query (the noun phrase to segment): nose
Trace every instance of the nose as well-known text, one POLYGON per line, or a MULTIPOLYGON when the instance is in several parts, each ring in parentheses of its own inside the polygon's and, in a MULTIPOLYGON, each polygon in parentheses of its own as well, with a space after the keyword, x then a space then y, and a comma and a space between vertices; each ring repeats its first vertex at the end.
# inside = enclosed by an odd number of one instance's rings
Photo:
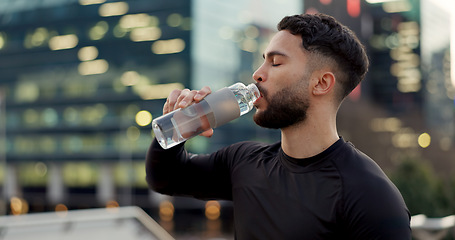
POLYGON ((255 81, 259 83, 260 82, 266 81, 265 80, 265 78, 266 76, 263 70, 262 66, 260 66, 253 74, 253 76, 252 76, 255 81))

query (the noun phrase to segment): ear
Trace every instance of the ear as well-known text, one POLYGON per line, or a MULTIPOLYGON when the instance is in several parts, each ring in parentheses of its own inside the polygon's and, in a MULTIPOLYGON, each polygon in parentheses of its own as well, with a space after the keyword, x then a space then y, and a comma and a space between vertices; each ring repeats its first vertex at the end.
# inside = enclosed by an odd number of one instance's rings
POLYGON ((318 76, 316 84, 313 88, 313 94, 316 95, 323 95, 327 94, 334 88, 335 84, 335 77, 333 73, 331 72, 324 72, 318 76))

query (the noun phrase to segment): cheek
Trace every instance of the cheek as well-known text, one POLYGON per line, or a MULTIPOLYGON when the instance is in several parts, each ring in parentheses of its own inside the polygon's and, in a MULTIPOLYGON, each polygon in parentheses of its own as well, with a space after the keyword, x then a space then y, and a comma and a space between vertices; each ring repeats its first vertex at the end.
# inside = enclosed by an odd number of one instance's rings
POLYGON ((301 66, 294 66, 288 65, 291 67, 284 67, 278 68, 273 71, 270 71, 268 77, 268 81, 261 83, 267 90, 266 99, 269 100, 275 94, 283 89, 288 88, 294 88, 296 87, 301 88, 308 85, 308 78, 305 72, 303 71, 301 66))
POLYGON ((299 83, 304 75, 302 69, 297 66, 293 66, 295 67, 288 67, 280 69, 279 74, 278 72, 276 76, 280 85, 285 86, 290 86, 294 84, 299 83))

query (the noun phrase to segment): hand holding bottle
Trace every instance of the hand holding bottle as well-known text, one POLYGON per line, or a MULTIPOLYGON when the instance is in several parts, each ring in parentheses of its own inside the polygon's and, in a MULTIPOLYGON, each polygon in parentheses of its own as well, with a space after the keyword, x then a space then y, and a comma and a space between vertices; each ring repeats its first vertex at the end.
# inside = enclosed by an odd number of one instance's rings
POLYGON ((209 137, 213 135, 213 129, 239 117, 250 111, 253 107, 253 102, 261 95, 255 84, 250 84, 246 86, 242 83, 236 83, 228 87, 223 88, 213 93, 207 86, 198 91, 191 91, 187 89, 181 90, 174 90, 169 96, 163 108, 164 115, 153 120, 152 125, 156 137, 161 146, 165 149, 170 148, 197 135, 209 137))
MULTIPOLYGON (((163 107, 163 115, 164 115, 177 109, 185 108, 195 103, 199 102, 209 94, 211 93, 210 87, 206 86, 199 90, 191 90, 187 89, 179 90, 177 89, 172 91, 169 95, 163 107)), ((201 133, 200 135, 206 137, 211 137, 213 134, 213 128, 209 128, 209 129, 201 133)), ((206 118, 203 122, 204 127, 206 128, 210 125, 206 118)))

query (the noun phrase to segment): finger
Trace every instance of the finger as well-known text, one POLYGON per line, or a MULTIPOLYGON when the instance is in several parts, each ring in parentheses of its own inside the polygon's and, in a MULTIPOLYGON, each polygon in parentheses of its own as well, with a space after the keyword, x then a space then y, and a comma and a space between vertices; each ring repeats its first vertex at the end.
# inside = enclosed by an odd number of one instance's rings
POLYGON ((202 100, 204 98, 209 94, 211 93, 211 91, 210 87, 206 86, 204 86, 201 90, 197 91, 196 95, 194 96, 194 100, 198 102, 202 100))
POLYGON ((205 131, 198 135, 202 136, 207 137, 209 138, 212 137, 212 136, 214 132, 213 128, 211 128, 205 131))
POLYGON ((174 110, 176 109, 181 108, 180 105, 185 96, 189 94, 188 93, 191 91, 188 89, 183 89, 179 94, 175 100, 175 102, 170 102, 170 104, 172 104, 174 110))
POLYGON ((166 101, 164 105, 163 106, 163 110, 162 108, 163 115, 168 113, 170 112, 169 109, 169 99, 166 99, 166 101))
POLYGON ((177 90, 173 90, 169 95, 163 108, 163 112, 166 111, 166 113, 169 112, 173 111, 175 109, 174 107, 180 94, 181 94, 182 90, 175 89, 177 90))
POLYGON ((197 93, 197 91, 195 90, 187 90, 189 91, 181 92, 183 93, 179 96, 178 103, 178 107, 180 108, 184 108, 190 105, 194 102, 194 97, 197 93))

